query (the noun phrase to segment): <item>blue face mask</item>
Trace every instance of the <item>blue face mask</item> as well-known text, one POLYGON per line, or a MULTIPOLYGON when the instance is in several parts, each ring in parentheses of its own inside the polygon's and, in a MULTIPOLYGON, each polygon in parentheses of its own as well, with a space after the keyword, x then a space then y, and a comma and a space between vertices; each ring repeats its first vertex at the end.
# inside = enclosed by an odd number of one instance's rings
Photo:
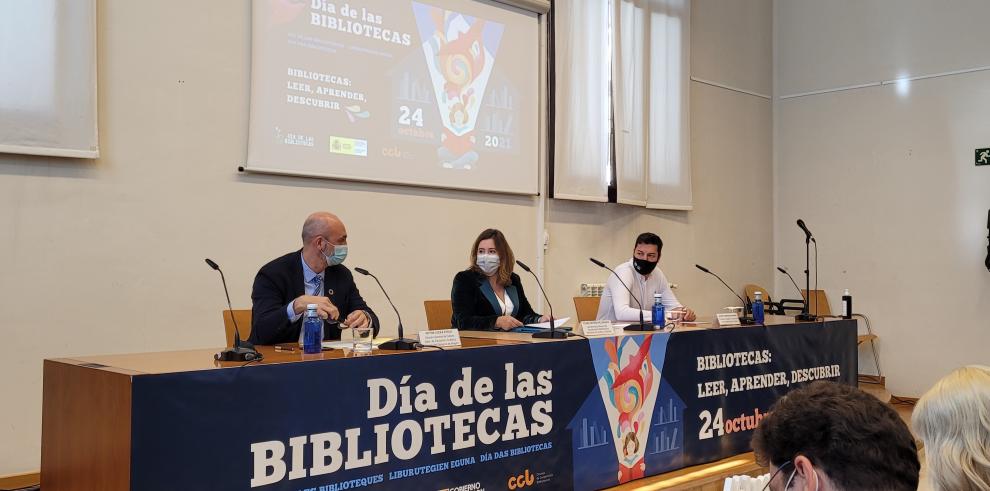
POLYGON ((333 266, 338 265, 343 263, 347 256, 348 248, 346 244, 342 245, 332 245, 333 249, 333 253, 329 255, 323 254, 328 266, 333 266))

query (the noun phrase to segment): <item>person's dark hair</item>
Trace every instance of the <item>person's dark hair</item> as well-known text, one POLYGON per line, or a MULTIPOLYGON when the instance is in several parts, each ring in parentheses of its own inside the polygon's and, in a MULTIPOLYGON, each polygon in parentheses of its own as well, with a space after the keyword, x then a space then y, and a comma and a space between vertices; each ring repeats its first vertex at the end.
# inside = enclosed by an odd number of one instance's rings
POLYGON ((663 243, 661 239, 657 234, 646 232, 647 233, 642 233, 638 236, 634 245, 634 248, 640 244, 656 245, 658 254, 662 251, 663 243))
POLYGON ((780 466, 801 454, 823 471, 836 486, 846 490, 917 490, 920 466, 914 439, 906 425, 892 408, 857 388, 833 382, 819 381, 793 391, 776 402, 769 415, 761 421, 752 438, 752 447, 760 464, 780 466))

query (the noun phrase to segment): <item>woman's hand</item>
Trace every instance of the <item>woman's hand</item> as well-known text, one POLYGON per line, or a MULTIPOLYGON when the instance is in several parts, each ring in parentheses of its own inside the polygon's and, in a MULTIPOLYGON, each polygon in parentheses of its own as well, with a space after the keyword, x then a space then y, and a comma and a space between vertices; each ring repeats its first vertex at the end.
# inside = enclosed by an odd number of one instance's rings
POLYGON ((498 317, 495 324, 495 328, 505 331, 510 330, 517 327, 521 327, 523 323, 511 316, 504 315, 498 317))

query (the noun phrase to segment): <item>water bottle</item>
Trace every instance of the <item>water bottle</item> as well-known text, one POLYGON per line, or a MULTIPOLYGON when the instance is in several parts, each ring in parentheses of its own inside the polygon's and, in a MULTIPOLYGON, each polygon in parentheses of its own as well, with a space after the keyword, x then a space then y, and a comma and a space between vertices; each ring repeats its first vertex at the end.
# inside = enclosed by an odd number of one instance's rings
POLYGON ((842 318, 847 319, 852 319, 852 298, 849 289, 845 289, 842 298, 842 318))
POLYGON ((320 353, 322 349, 323 327, 323 322, 318 313, 317 304, 308 304, 303 325, 304 334, 303 337, 303 353, 310 354, 320 353))
POLYGON ((754 293, 755 299, 752 304, 752 312, 755 324, 764 324, 765 317, 764 314, 764 304, 762 300, 762 292, 756 291, 754 293))
POLYGON ((652 309, 652 321, 654 329, 663 329, 666 323, 665 320, 665 310, 660 293, 654 293, 654 303, 652 309))

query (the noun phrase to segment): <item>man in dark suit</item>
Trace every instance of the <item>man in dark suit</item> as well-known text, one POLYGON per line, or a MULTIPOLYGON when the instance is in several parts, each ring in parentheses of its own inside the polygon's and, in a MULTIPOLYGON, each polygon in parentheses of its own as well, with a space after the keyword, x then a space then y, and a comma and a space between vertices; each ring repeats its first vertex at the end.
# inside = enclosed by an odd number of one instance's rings
MULTIPOLYGON (((300 341, 303 318, 308 304, 316 304, 321 318, 332 321, 339 321, 349 327, 373 326, 375 336, 379 330, 379 320, 362 298, 354 282, 351 271, 342 264, 347 254, 347 236, 345 227, 339 218, 328 212, 315 212, 306 219, 302 232, 303 248, 275 259, 262 267, 256 276, 252 292, 253 303, 251 341, 256 344, 267 345, 300 341)), ((325 339, 341 339, 340 329, 332 323, 325 327, 325 339)))

